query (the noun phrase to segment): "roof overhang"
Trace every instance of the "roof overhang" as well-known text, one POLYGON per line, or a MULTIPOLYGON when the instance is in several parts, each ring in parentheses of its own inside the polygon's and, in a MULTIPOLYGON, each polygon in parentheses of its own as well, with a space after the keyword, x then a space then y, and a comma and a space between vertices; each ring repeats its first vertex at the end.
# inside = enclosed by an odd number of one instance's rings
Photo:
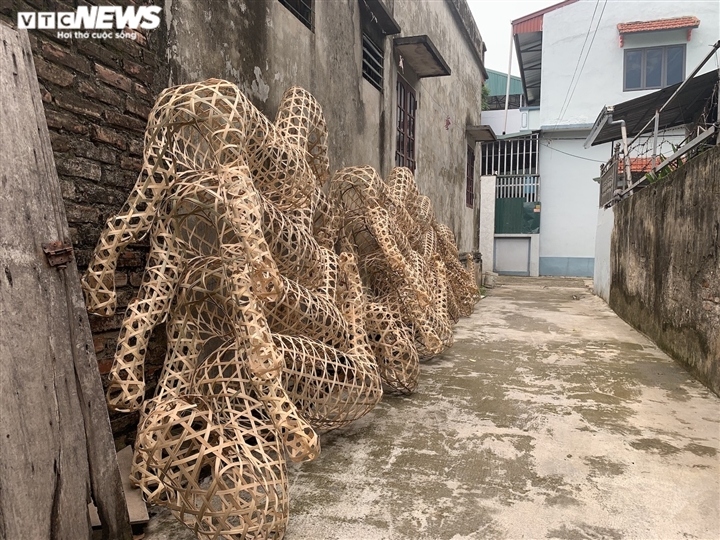
POLYGON ((542 31, 530 32, 514 35, 514 39, 523 86, 525 92, 526 102, 531 105, 539 104, 541 80, 542 40, 542 31))
POLYGON ((450 7, 453 14, 461 30, 481 72, 484 80, 489 77, 484 64, 484 56, 487 49, 478 29, 477 24, 466 0, 446 0, 446 4, 450 7))
POLYGON ((514 133, 506 134, 502 134, 497 136, 498 141, 515 139, 519 139, 530 136, 540 132, 537 130, 523 130, 514 133))
MULTIPOLYGON (((653 123, 650 122, 656 113, 679 87, 683 83, 678 83, 652 93, 609 107, 604 107, 598 116, 585 143, 586 147, 593 146, 621 139, 620 125, 611 125, 610 121, 625 120, 628 138, 653 129, 653 123)), ((703 110, 718 83, 718 71, 714 70, 688 81, 666 108, 659 115, 659 129, 664 130, 695 122, 703 110)))
POLYGON ((472 126, 468 125, 470 126, 466 126, 466 134, 468 139, 476 143, 479 142, 489 142, 496 141, 497 137, 494 132, 491 126, 487 125, 478 125, 472 126))
POLYGON ((527 103, 531 105, 539 105, 540 98, 541 64, 542 58, 542 43, 543 15, 574 3, 579 0, 566 0, 559 3, 512 21, 513 35, 519 66, 527 103))
POLYGON ((690 41, 691 37, 692 29, 700 27, 700 20, 694 16, 684 16, 674 18, 645 21, 635 21, 627 23, 619 23, 617 26, 620 37, 620 46, 624 47, 624 37, 629 34, 645 33, 650 32, 665 31, 683 29, 687 29, 687 41, 690 41))
POLYGON ((452 74, 450 68, 445 61, 440 53, 427 35, 417 35, 419 36, 398 37, 393 40, 395 50, 403 57, 405 63, 410 66, 419 78, 445 76, 452 74))
POLYGON ((365 8, 373 18, 373 22, 377 24, 385 35, 395 35, 401 32, 401 29, 399 25, 392 16, 385 5, 381 0, 361 0, 360 3, 361 8, 365 8))

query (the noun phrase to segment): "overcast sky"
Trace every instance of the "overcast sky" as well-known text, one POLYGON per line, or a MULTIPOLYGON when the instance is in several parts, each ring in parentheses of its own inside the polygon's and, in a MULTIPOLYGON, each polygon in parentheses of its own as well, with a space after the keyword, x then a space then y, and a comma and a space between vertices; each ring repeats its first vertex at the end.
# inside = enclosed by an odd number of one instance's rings
MULTIPOLYGON (((482 37, 487 47, 485 59, 485 67, 491 69, 502 72, 507 72, 509 49, 510 43, 511 21, 560 2, 559 0, 468 0, 471 9, 482 37)), ((512 74, 519 75, 516 53, 513 50, 513 61, 512 74)))

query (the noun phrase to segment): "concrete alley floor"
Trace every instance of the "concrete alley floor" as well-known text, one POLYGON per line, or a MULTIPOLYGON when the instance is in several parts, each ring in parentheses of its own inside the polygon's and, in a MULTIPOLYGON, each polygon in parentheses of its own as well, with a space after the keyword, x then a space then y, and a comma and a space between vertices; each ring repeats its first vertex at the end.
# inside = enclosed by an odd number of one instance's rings
POLYGON ((454 346, 441 356, 423 365, 418 393, 405 398, 388 396, 372 413, 347 428, 322 436, 322 454, 315 462, 289 466, 291 509, 286 540, 431 540, 551 538, 566 539, 720 539, 720 399, 619 318, 578 279, 504 278, 476 307, 475 314, 456 325, 454 346))

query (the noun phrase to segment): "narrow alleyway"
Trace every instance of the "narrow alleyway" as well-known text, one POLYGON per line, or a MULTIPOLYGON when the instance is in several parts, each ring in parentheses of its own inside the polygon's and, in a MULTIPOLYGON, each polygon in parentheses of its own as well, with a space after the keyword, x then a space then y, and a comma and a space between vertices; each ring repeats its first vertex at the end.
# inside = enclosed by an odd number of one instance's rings
POLYGON ((375 412, 341 432, 325 435, 322 456, 315 462, 291 468, 291 517, 287 540, 348 539, 419 540, 509 538, 612 539, 716 538, 720 537, 720 400, 647 340, 623 322, 579 280, 507 278, 478 304, 475 315, 457 324, 455 345, 443 356, 424 365, 419 393, 407 398, 386 398, 375 412))
MULTIPOLYGON (((370 414, 346 429, 323 436, 323 452, 316 462, 290 466, 291 519, 285 540, 433 540, 550 538, 567 539, 718 539, 720 530, 720 400, 642 336, 623 322, 578 279, 505 278, 477 306, 476 313, 456 326, 455 345, 441 357, 424 364, 418 393, 407 398, 388 397, 370 414)), ((148 540, 185 538, 176 522, 164 533, 157 517, 148 528, 148 540)))

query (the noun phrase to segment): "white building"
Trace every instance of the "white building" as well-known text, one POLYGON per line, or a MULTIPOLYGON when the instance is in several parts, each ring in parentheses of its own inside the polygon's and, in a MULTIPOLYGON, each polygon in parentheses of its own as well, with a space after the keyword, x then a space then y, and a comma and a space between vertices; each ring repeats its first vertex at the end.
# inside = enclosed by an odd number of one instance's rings
MULTIPOLYGON (((518 232, 511 218, 509 230, 496 220, 481 219, 481 244, 489 245, 489 221, 493 221, 493 267, 497 272, 537 275, 593 276, 598 209, 599 187, 593 179, 600 175, 600 164, 610 159, 611 143, 585 149, 583 144, 602 106, 623 102, 685 79, 708 53, 720 34, 720 3, 700 1, 664 2, 593 0, 567 0, 513 21, 514 40, 528 106, 517 112, 520 118, 509 121, 507 126, 521 126, 518 133, 504 135, 532 144, 529 134, 536 134, 538 150, 533 172, 523 168, 524 148, 516 143, 501 142, 483 149, 484 175, 498 173, 497 180, 483 177, 482 194, 496 193, 496 210, 507 213, 507 195, 534 203, 535 213, 541 208, 539 233, 524 229, 518 232), (515 186, 503 193, 502 182, 515 186), (501 153, 500 159, 487 158, 492 152, 501 153), (538 186, 528 188, 528 182, 538 186)), ((711 61, 701 72, 718 68, 711 61)), ((484 253, 487 268, 490 256, 484 253)))

